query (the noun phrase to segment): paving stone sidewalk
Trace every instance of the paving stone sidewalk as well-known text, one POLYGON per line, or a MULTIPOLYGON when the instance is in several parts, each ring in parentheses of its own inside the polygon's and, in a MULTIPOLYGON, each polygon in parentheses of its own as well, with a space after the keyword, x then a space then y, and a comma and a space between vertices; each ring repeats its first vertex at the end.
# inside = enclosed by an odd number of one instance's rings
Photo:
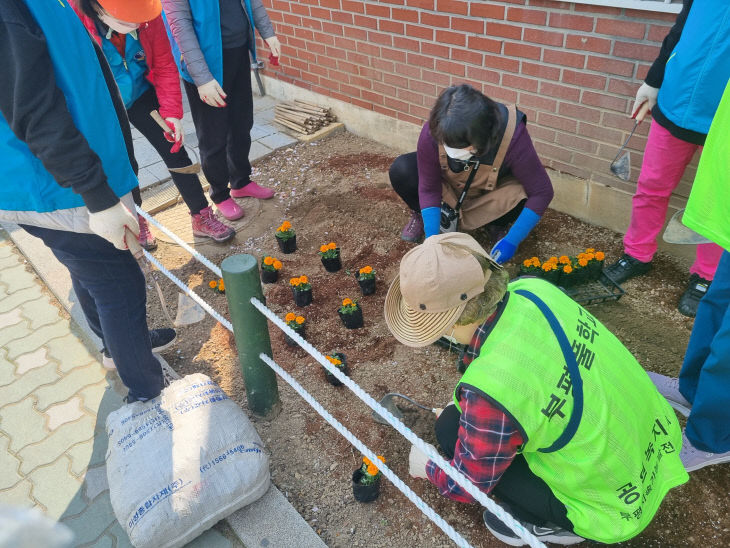
MULTIPOLYGON (((66 314, 4 232, 0 229, 0 499, 4 504, 38 508, 46 515, 67 525, 75 534, 74 546, 115 547, 131 547, 128 537, 116 521, 110 504, 105 465, 107 438, 104 425, 108 414, 122 405, 121 396, 125 391, 115 373, 108 373, 101 367, 98 350, 86 342, 86 337, 66 314)), ((233 543, 214 529, 207 532, 188 546, 222 548, 242 546, 234 537, 233 543)))

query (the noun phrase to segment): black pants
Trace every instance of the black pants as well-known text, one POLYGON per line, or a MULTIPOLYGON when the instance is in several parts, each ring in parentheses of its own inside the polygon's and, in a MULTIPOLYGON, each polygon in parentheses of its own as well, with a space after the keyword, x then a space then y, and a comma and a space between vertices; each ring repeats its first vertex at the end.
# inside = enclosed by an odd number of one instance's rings
MULTIPOLYGON (((183 147, 176 153, 169 152, 173 144, 167 141, 162 130, 152 118, 150 112, 159 108, 159 104, 154 89, 150 88, 138 98, 127 111, 128 118, 133 126, 145 137, 158 153, 168 168, 177 168, 189 166, 192 162, 183 147)), ((192 214, 196 214, 209 205, 207 201, 197 174, 184 174, 171 172, 171 177, 187 206, 192 214)), ((138 188, 134 195, 135 201, 141 206, 141 199, 138 188)))
MULTIPOLYGON (((567 511, 564 505, 553 493, 548 485, 530 470, 525 458, 518 454, 492 491, 498 498, 508 504, 514 517, 519 520, 542 526, 549 522, 573 532, 573 525, 567 517, 567 511)), ((461 414, 455 406, 447 406, 436 421, 435 431, 438 442, 448 460, 453 459, 461 414)))
POLYGON ((202 169, 211 186, 210 197, 214 203, 221 203, 230 197, 228 185, 236 190, 250 183, 251 166, 248 158, 251 146, 250 132, 253 125, 253 100, 251 86, 249 51, 247 45, 237 48, 223 49, 223 83, 219 82, 226 94, 226 107, 212 107, 201 100, 195 85, 185 81, 185 88, 198 138, 202 169))
MULTIPOLYGON (((389 170, 389 175, 391 183, 396 193, 400 196, 410 209, 417 212, 421 210, 418 193, 418 183, 417 152, 412 152, 397 157, 394 161, 389 170)), ((521 212, 524 206, 526 200, 522 200, 516 207, 499 218, 487 224, 503 227, 515 221, 521 212)))

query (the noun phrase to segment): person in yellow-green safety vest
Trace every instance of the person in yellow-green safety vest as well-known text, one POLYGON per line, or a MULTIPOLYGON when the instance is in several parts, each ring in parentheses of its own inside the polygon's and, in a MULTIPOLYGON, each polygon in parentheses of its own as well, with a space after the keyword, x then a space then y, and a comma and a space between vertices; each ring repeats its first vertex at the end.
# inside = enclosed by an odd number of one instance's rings
MULTIPOLYGON (((540 541, 568 545, 588 539, 610 544, 635 537, 651 522, 668 490, 689 480, 679 457, 683 434, 669 403, 660 395, 641 366, 619 340, 593 316, 550 282, 535 278, 521 278, 509 283, 507 274, 471 236, 456 232, 433 236, 403 256, 399 274, 388 291, 384 311, 388 328, 399 341, 411 347, 427 346, 446 334, 467 345, 464 360, 468 367, 454 390, 454 405, 447 406, 436 421, 436 437, 447 459, 482 491, 496 495, 501 505, 540 541)), ((468 503, 474 499, 414 446, 409 457, 411 476, 430 479, 445 497, 468 503)), ((514 547, 526 544, 492 512, 484 510, 485 525, 498 539, 514 547)))

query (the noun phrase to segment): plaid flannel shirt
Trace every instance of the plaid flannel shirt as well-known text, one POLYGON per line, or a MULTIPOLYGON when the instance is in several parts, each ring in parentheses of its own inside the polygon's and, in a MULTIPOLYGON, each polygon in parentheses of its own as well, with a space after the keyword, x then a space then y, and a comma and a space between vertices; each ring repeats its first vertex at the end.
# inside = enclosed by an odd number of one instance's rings
MULTIPOLYGON (((485 493, 489 493, 494 487, 513 460, 524 441, 514 422, 500 410, 479 394, 467 388, 462 388, 459 397, 459 403, 462 411, 454 455, 451 464, 468 478, 485 493)), ((430 460, 426 467, 427 477, 438 489, 442 495, 453 500, 467 503, 474 502, 473 498, 430 460)), ((471 343, 461 358, 464 364, 468 365, 477 357, 497 314, 495 313, 477 329, 471 343)))

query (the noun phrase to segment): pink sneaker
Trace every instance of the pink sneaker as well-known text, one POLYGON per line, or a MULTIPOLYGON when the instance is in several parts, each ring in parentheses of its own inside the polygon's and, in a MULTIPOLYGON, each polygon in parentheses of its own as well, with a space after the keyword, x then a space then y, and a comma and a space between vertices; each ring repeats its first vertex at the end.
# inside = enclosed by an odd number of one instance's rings
POLYGON ((225 218, 232 221, 242 218, 244 215, 242 208, 231 198, 230 198, 216 205, 218 209, 225 218))
POLYGON ((145 250, 150 251, 154 251, 158 246, 155 238, 150 231, 148 223, 144 217, 138 215, 139 230, 140 228, 138 239, 139 243, 145 250))
POLYGON ((210 206, 202 210, 197 214, 192 214, 192 228, 194 236, 199 237, 206 237, 210 238, 216 242, 221 243, 231 240, 235 235, 235 230, 219 221, 215 216, 210 206))
POLYGON ((259 199, 271 199, 274 195, 274 190, 258 185, 256 182, 252 181, 243 187, 238 189, 231 189, 230 194, 236 198, 251 197, 259 199))

